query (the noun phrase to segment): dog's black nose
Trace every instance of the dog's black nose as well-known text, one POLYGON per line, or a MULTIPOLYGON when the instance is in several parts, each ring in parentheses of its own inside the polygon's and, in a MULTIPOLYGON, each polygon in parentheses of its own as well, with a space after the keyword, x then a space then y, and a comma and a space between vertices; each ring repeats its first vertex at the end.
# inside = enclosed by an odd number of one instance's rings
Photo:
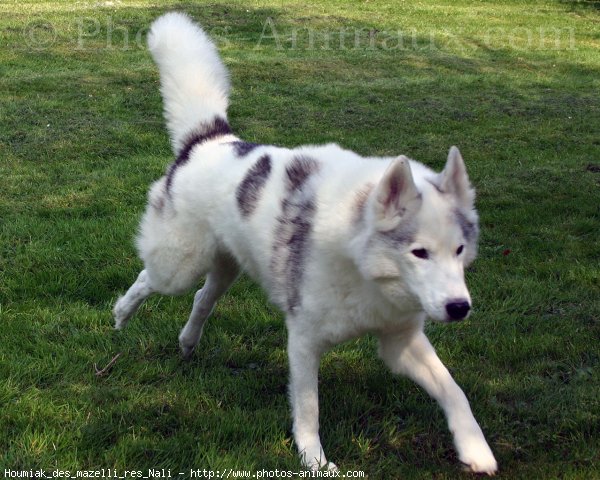
POLYGON ((469 302, 465 300, 460 299, 458 300, 454 300, 446 304, 446 310, 448 314, 451 321, 457 321, 461 320, 465 318, 469 312, 471 308, 469 302))

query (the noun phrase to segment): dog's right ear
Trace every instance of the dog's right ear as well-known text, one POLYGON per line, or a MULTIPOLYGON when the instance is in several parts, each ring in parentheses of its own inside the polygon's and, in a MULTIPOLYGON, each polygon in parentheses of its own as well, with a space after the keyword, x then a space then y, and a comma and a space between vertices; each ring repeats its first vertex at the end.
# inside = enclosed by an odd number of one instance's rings
POLYGON ((475 194, 474 189, 471 187, 462 155, 456 146, 452 146, 449 151, 447 162, 443 170, 439 175, 440 179, 440 186, 441 190, 454 196, 462 207, 469 210, 473 209, 475 194))
POLYGON ((415 185, 409 163, 409 159, 402 155, 392 161, 386 170, 382 178, 374 191, 373 206, 375 221, 377 229, 381 231, 386 231, 395 228, 400 222, 407 212, 417 208, 420 204, 420 194, 415 185))

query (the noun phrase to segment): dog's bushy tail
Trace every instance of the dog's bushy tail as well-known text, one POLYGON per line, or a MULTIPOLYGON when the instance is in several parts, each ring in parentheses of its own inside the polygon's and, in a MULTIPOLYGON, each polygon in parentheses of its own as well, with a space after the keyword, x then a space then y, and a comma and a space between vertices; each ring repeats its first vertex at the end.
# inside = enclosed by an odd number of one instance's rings
POLYGON ((186 15, 178 12, 172 12, 159 17, 151 26, 148 37, 148 46, 160 72, 161 90, 164 103, 164 112, 175 155, 179 155, 190 135, 217 120, 225 122, 230 88, 228 71, 220 59, 216 46, 202 29, 186 15))

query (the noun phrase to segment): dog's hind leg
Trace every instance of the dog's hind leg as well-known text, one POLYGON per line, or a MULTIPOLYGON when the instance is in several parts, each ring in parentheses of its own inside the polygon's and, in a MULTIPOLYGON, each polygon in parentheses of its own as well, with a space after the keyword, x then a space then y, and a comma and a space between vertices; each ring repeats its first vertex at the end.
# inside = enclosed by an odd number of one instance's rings
POLYGON ((151 286, 149 280, 147 270, 142 270, 133 285, 128 289, 127 293, 118 299, 113 309, 113 313, 115 320, 115 329, 121 329, 126 326, 128 321, 135 313, 144 301, 155 291, 151 286))
POLYGON ((380 336, 380 356, 394 373, 403 373, 420 385, 438 402, 445 412, 450 430, 454 437, 454 441, 460 460, 464 463, 474 472, 492 475, 497 471, 497 463, 486 441, 482 432, 471 411, 467 398, 438 357, 434 349, 422 331, 418 330, 407 335, 395 336, 380 336))
POLYGON ((204 325, 206 321, 213 311, 215 304, 219 297, 224 294, 239 275, 239 267, 234 259, 227 254, 218 253, 216 256, 212 267, 206 278, 203 288, 197 291, 195 295, 193 307, 189 319, 179 335, 179 341, 183 357, 188 359, 201 338, 204 325))

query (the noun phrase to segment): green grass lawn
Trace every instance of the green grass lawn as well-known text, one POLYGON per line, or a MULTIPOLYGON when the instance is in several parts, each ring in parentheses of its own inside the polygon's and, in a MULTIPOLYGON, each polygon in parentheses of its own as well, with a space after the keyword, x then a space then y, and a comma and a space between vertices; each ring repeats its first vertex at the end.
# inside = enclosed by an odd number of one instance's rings
MULTIPOLYGON (((477 190, 482 230, 479 257, 467 275, 476 310, 469 320, 455 325, 428 325, 427 332, 438 353, 463 388, 500 464, 500 479, 600 478, 600 1, 503 0, 493 1, 287 0, 200 2, 105 1, 95 2, 3 0, 0 11, 0 477, 5 469, 118 470, 172 469, 172 475, 192 469, 298 470, 287 400, 286 335, 281 316, 252 281, 243 277, 222 299, 191 362, 180 360, 176 338, 189 313, 193 296, 151 298, 123 333, 112 331, 111 305, 141 270, 132 242, 149 183, 161 175, 172 158, 162 118, 157 72, 143 43, 149 23, 170 8, 189 12, 217 39, 234 83, 229 122, 245 140, 289 146, 335 141, 364 155, 406 154, 439 169, 451 144, 459 145, 477 190), (94 374, 118 354, 119 358, 104 376, 94 374)), ((441 410, 414 383, 391 375, 377 358, 374 340, 368 337, 339 347, 323 358, 320 377, 321 431, 325 452, 343 470, 362 470, 372 479, 463 478, 441 410)))

